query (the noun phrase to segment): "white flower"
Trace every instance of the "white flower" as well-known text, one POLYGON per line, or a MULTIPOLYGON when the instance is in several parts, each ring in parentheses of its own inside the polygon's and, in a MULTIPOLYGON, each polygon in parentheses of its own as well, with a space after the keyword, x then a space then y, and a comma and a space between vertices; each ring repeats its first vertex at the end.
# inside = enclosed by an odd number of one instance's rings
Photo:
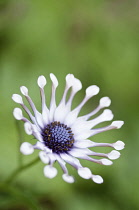
POLYGON ((22 143, 20 150, 25 156, 33 153, 35 149, 42 150, 38 153, 43 163, 47 164, 44 168, 44 175, 49 178, 54 178, 57 174, 57 170, 54 166, 55 161, 57 160, 63 171, 62 177, 66 182, 70 183, 74 182, 74 178, 68 174, 68 170, 65 163, 67 163, 73 166, 81 177, 85 179, 91 179, 97 183, 102 183, 103 181, 102 177, 98 175, 94 175, 89 168, 83 167, 77 158, 83 159, 104 165, 111 165, 113 160, 119 158, 121 154, 116 150, 122 150, 124 147, 124 143, 120 140, 114 143, 97 143, 90 140, 88 138, 94 135, 108 130, 121 128, 123 121, 113 121, 109 126, 98 128, 93 128, 97 125, 103 122, 113 120, 113 115, 110 109, 106 109, 98 116, 92 119, 90 119, 102 109, 108 107, 111 103, 110 99, 106 97, 101 98, 98 106, 90 113, 83 116, 79 116, 80 111, 84 105, 88 100, 99 92, 99 87, 93 85, 87 88, 85 96, 81 103, 77 107, 72 110, 71 109, 72 102, 75 95, 82 87, 81 82, 71 74, 66 75, 66 86, 61 100, 58 106, 56 104, 55 96, 58 83, 57 79, 54 74, 50 74, 50 78, 52 82, 52 91, 49 110, 47 107, 46 102, 44 88, 47 82, 44 76, 40 76, 38 79, 38 85, 40 89, 42 108, 41 114, 36 108, 28 93, 28 89, 23 85, 20 89, 22 94, 24 95, 30 106, 31 112, 23 102, 22 97, 17 94, 13 94, 12 99, 22 107, 29 116, 30 120, 24 117, 20 108, 15 108, 13 112, 15 119, 24 121, 24 126, 25 130, 28 135, 33 135, 37 141, 35 145, 33 145, 27 142, 22 143), (89 149, 89 147, 110 147, 115 149, 108 153, 98 153, 89 149), (94 156, 103 157, 100 159, 96 159, 89 156, 94 156), (67 100, 67 93, 71 90, 69 98, 67 100))

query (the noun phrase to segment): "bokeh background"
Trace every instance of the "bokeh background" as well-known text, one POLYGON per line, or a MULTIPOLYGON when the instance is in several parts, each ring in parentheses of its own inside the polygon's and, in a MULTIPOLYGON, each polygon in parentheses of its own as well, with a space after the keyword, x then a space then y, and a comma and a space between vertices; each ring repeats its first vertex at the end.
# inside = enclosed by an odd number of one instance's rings
MULTIPOLYGON (((92 140, 100 142, 114 142, 120 139, 126 143, 126 148, 122 152, 120 159, 114 161, 113 166, 102 166, 84 161, 82 163, 90 167, 94 174, 100 174, 104 179, 104 183, 100 185, 95 184, 90 180, 85 180, 79 177, 74 169, 70 168, 71 174, 74 174, 76 181, 74 184, 68 184, 63 181, 61 177, 62 173, 58 165, 57 166, 59 173, 57 177, 51 180, 44 177, 43 172, 44 164, 40 162, 20 174, 11 185, 0 188, 0 209, 5 210, 22 210, 26 209, 51 210, 85 210, 134 210, 139 209, 139 157, 138 153, 139 149, 139 93, 138 89, 139 71, 139 2, 135 0, 112 1, 108 0, 58 0, 39 0, 0 0, 0 177, 2 184, 17 167, 19 163, 19 133, 23 141, 31 141, 30 137, 24 134, 23 123, 17 125, 12 115, 13 108, 17 106, 11 99, 12 93, 19 93, 19 87, 23 85, 27 86, 33 99, 39 109, 40 103, 39 91, 36 82, 38 75, 45 75, 48 81, 46 89, 48 99, 50 95, 51 83, 49 77, 49 73, 53 72, 58 78, 60 84, 58 89, 57 102, 60 98, 65 84, 65 77, 67 73, 72 73, 83 82, 83 90, 76 96, 75 105, 79 103, 84 95, 85 88, 90 85, 95 84, 99 86, 101 90, 98 96, 90 100, 84 112, 88 112, 97 105, 101 96, 109 96, 112 100, 111 108, 115 116, 114 120, 124 120, 125 124, 122 129, 110 131, 93 137, 92 140)), ((37 157, 38 152, 30 156, 20 157, 25 164, 37 157)))

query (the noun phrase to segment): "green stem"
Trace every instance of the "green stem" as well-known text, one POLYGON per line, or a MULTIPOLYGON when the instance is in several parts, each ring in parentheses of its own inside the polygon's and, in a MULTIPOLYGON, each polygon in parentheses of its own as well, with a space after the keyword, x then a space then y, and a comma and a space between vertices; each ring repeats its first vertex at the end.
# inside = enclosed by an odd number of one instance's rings
POLYGON ((17 175, 23 171, 24 170, 30 167, 31 166, 32 166, 41 160, 40 159, 38 156, 36 159, 29 163, 25 165, 21 166, 14 171, 11 175, 5 182, 7 184, 12 183, 10 182, 14 182, 13 181, 17 175))
MULTIPOLYGON (((21 205, 25 205, 25 210, 26 208, 29 209, 38 210, 42 209, 41 206, 35 196, 28 191, 24 189, 21 189, 16 186, 12 186, 6 183, 0 183, 0 195, 1 201, 5 201, 2 199, 5 198, 5 194, 9 199, 9 195, 13 201, 14 200, 15 201, 10 203, 10 208, 13 209, 18 209, 14 206, 21 205)), ((0 209, 9 209, 8 206, 8 202, 0 202, 0 209)))

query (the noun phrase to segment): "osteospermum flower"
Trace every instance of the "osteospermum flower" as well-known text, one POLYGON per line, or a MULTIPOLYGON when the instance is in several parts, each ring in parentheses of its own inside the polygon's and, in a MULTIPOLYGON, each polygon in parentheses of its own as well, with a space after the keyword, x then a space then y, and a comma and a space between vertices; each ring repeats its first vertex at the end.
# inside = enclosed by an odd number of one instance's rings
POLYGON ((37 81, 40 89, 42 108, 41 114, 36 108, 28 93, 28 89, 24 86, 20 87, 21 92, 25 97, 29 104, 32 111, 32 113, 23 102, 22 97, 17 94, 13 94, 12 99, 22 107, 29 116, 30 120, 24 117, 21 108, 15 108, 13 112, 15 119, 24 121, 25 132, 29 135, 33 135, 36 140, 35 146, 27 142, 22 143, 20 150, 25 156, 33 153, 35 148, 36 149, 40 150, 39 156, 43 163, 47 164, 44 168, 44 175, 49 178, 54 178, 57 174, 57 170, 54 166, 55 161, 57 161, 61 167, 63 171, 62 177, 65 181, 70 183, 74 182, 73 176, 69 175, 66 163, 67 163, 74 167, 82 178, 87 179, 91 179, 98 184, 103 182, 102 176, 93 174, 89 168, 82 166, 78 158, 87 160, 104 165, 111 165, 113 160, 119 158, 120 154, 117 150, 122 150, 124 147, 124 143, 119 140, 114 143, 97 143, 90 140, 88 138, 104 131, 121 128, 123 121, 113 121, 109 126, 98 128, 93 128, 97 125, 103 122, 113 120, 113 115, 110 109, 106 109, 98 116, 93 119, 91 117, 98 113, 100 110, 109 106, 111 102, 107 96, 100 99, 99 104, 94 111, 82 116, 79 116, 80 111, 84 105, 88 100, 99 92, 99 87, 93 85, 87 88, 85 96, 81 103, 77 107, 72 110, 71 109, 72 102, 75 95, 82 87, 81 82, 71 74, 66 75, 66 86, 61 100, 58 106, 56 104, 55 93, 56 95, 56 89, 58 85, 58 81, 54 74, 50 74, 50 78, 52 82, 52 91, 49 110, 47 107, 44 90, 44 86, 46 85, 46 79, 44 76, 40 76, 37 81), (110 147, 115 149, 108 153, 98 153, 88 149, 91 147, 110 147), (71 92, 69 97, 67 100, 67 94, 70 88, 71 92), (90 156, 98 156, 96 159, 90 156), (101 159, 97 158, 102 157, 101 159))

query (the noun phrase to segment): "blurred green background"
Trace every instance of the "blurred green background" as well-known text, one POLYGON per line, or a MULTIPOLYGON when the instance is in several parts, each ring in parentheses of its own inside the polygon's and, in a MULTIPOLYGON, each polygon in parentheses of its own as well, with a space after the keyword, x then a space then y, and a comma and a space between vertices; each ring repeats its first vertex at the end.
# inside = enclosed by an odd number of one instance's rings
MULTIPOLYGON (((28 169, 18 176, 11 186, 6 186, 0 190, 0 209, 5 210, 43 209, 62 210, 85 210, 134 210, 139 209, 139 158, 138 154, 139 142, 139 93, 138 89, 139 71, 139 2, 135 0, 112 1, 108 0, 61 0, 57 1, 37 0, 0 0, 0 108, 0 131, 1 135, 0 152, 0 178, 2 183, 9 176, 18 165, 19 160, 19 138, 14 118, 12 114, 13 108, 17 106, 11 99, 12 93, 19 93, 19 87, 23 85, 27 86, 34 101, 40 105, 40 100, 39 91, 36 82, 38 76, 42 75, 46 76, 48 83, 46 90, 47 95, 49 99, 50 93, 50 84, 49 73, 53 72, 58 78, 60 84, 58 90, 58 99, 60 99, 65 83, 65 77, 67 73, 72 73, 83 82, 83 89, 76 97, 75 103, 79 103, 84 95, 85 88, 90 85, 95 84, 99 86, 101 90, 98 96, 91 100, 86 109, 87 112, 96 106, 100 97, 105 96, 109 96, 112 100, 111 108, 115 116, 114 120, 124 120, 125 124, 122 129, 111 131, 92 137, 92 140, 100 142, 114 142, 120 139, 126 143, 126 148, 122 152, 120 159, 114 161, 113 166, 101 166, 83 161, 83 164, 89 166, 94 174, 100 174, 104 179, 104 183, 100 185, 95 184, 90 180, 85 180, 79 177, 74 169, 69 168, 77 181, 73 184, 68 184, 63 181, 61 177, 62 173, 58 165, 59 172, 58 176, 51 180, 44 177, 43 172, 44 164, 40 162, 28 169)), ((38 151, 32 155, 22 157, 25 164, 37 157, 38 151)), ((23 141, 30 141, 30 137, 24 134, 23 123, 19 124, 22 134, 23 141)))

